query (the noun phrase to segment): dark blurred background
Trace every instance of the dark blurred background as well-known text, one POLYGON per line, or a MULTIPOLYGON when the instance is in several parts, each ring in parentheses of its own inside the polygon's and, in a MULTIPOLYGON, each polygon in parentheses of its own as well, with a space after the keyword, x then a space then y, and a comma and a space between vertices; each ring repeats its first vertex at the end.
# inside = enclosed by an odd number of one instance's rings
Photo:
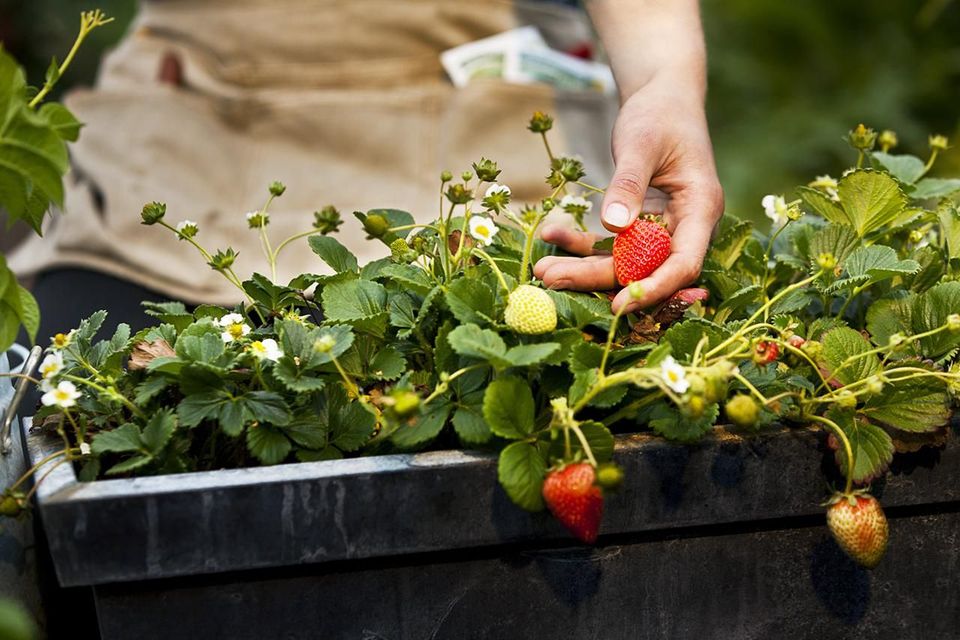
MULTIPOLYGON (((851 163, 852 155, 841 140, 846 131, 861 121, 879 130, 886 128, 897 130, 901 143, 897 150, 926 157, 928 133, 941 133, 960 143, 960 3, 949 0, 882 0, 868 3, 831 0, 704 0, 702 4, 710 57, 709 114, 721 180, 727 192, 728 211, 742 217, 763 218, 759 202, 764 194, 785 192, 823 172, 837 175, 851 163)), ((32 83, 39 84, 52 55, 62 58, 72 42, 81 10, 98 7, 117 18, 115 25, 95 31, 58 90, 74 84, 90 84, 95 76, 99 54, 122 35, 137 6, 133 0, 0 0, 0 42, 27 66, 32 83)), ((951 149, 935 171, 942 172, 960 168, 960 149, 951 149)))

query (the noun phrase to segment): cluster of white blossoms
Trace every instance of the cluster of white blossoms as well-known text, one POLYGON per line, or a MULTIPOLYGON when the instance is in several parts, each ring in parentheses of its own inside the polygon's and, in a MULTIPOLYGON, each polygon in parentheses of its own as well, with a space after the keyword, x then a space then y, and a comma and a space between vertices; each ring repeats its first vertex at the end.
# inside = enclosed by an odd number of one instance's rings
POLYGON ((251 327, 247 324, 242 316, 238 313, 230 313, 221 317, 216 324, 223 329, 221 336, 224 343, 229 343, 245 336, 251 331, 251 327))
MULTIPOLYGON (((480 215, 474 215, 469 218, 468 229, 469 235, 483 246, 491 245, 499 229, 491 217, 480 215)), ((495 183, 489 186, 484 194, 483 203, 486 209, 495 215, 504 211, 509 203, 512 192, 509 186, 503 184, 495 183)))
POLYGON ((590 213, 593 203, 582 196, 576 196, 567 194, 560 200, 559 205, 565 212, 573 215, 590 213))
POLYGON ((64 361, 62 351, 56 348, 52 353, 48 354, 41 363, 38 371, 41 377, 41 389, 44 393, 41 398, 41 403, 45 406, 57 406, 64 409, 75 406, 77 400, 81 395, 72 382, 65 380, 57 382, 56 378, 61 374, 64 368, 64 361))

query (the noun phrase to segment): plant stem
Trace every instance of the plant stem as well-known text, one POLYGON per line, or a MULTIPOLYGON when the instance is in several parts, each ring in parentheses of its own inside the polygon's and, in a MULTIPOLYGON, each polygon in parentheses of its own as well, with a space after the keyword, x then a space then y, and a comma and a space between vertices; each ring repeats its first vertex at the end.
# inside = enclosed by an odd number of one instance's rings
POLYGON ((599 194, 605 194, 605 190, 581 181, 576 181, 575 184, 589 190, 599 194))
POLYGON ((520 276, 519 283, 522 284, 529 282, 528 271, 530 271, 530 264, 532 256, 532 251, 535 240, 536 232, 544 216, 540 214, 534 222, 525 226, 524 230, 525 236, 525 240, 520 269, 520 276))
POLYGON ((65 448, 63 450, 50 454, 39 461, 23 473, 7 490, 8 492, 13 491, 27 480, 43 466, 58 457, 69 455, 70 448, 65 448))
POLYGON ((833 421, 825 417, 813 415, 808 419, 823 424, 830 428, 842 442, 846 453, 847 461, 845 494, 849 494, 852 488, 854 463, 855 463, 853 450, 848 438, 841 428, 833 421))
POLYGON ((601 360, 599 367, 599 376, 601 380, 605 375, 606 369, 606 365, 619 322, 623 312, 624 307, 622 305, 616 313, 611 323, 601 360))
POLYGON ((98 384, 90 380, 76 376, 70 375, 63 375, 65 379, 89 386, 91 388, 110 397, 115 398, 123 404, 135 415, 141 418, 145 418, 145 416, 139 407, 135 405, 118 391, 114 388, 109 389, 98 384))
POLYGON ((36 108, 53 88, 60 77, 65 74, 86 37, 96 28, 112 22, 114 18, 106 18, 102 11, 98 10, 81 13, 81 25, 77 36, 65 59, 58 68, 56 79, 52 81, 48 80, 34 98, 29 102, 28 107, 32 109, 36 108))
POLYGON ((471 252, 481 258, 489 264, 497 277, 506 294, 510 294, 510 289, 501 271, 491 256, 484 251, 476 247, 475 246, 471 252))
POLYGON ((569 429, 572 430, 577 437, 588 459, 592 466, 597 467, 598 465, 597 461, 585 436, 579 426, 575 423, 570 425, 569 429))
POLYGON ((548 141, 547 137, 546 132, 541 132, 541 137, 546 150, 548 156, 552 165, 552 163, 555 158, 548 141))

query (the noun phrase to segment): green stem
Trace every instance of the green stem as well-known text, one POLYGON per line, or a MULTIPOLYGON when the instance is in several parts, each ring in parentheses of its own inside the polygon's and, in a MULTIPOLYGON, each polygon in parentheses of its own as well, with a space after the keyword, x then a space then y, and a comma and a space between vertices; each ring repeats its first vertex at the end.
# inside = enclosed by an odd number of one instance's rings
POLYGON ((321 233, 320 229, 312 229, 308 231, 296 234, 282 241, 272 254, 275 261, 283 249, 289 244, 301 238, 321 233))
POLYGON ((146 417, 139 407, 135 405, 128 399, 117 391, 115 388, 109 389, 87 379, 71 375, 64 375, 62 378, 85 385, 101 393, 117 399, 135 415, 141 418, 146 417))
POLYGON ((52 81, 48 80, 27 106, 32 109, 37 107, 53 88, 60 77, 64 75, 89 33, 98 27, 112 22, 115 18, 106 18, 99 9, 94 11, 81 13, 81 25, 77 36, 65 59, 58 68, 57 78, 52 81))
MULTIPOLYGON (((788 227, 792 220, 788 219, 786 223, 780 227, 772 234, 764 255, 764 273, 761 282, 765 302, 768 298, 767 288, 768 284, 767 279, 769 275, 769 268, 770 254, 772 253, 774 244, 778 236, 788 227)), ((764 322, 769 318, 769 306, 764 312, 764 322)))
POLYGON ((331 354, 330 357, 337 370, 344 382, 347 388, 348 394, 354 398, 360 398, 359 388, 350 376, 343 368, 336 357, 331 354))
POLYGON ((57 457, 65 456, 69 454, 70 448, 66 448, 62 450, 51 454, 43 458, 23 473, 6 491, 10 492, 14 491, 27 480, 43 466, 50 462, 57 457))
POLYGON ((589 190, 599 194, 605 194, 605 190, 581 181, 576 181, 575 184, 589 190))
POLYGON ((546 150, 548 156, 551 162, 552 163, 555 158, 548 141, 547 137, 546 132, 541 132, 541 137, 546 150))
POLYGON ((766 405, 768 400, 752 383, 739 373, 734 373, 733 377, 746 387, 750 392, 753 395, 760 401, 762 405, 766 405))
POLYGON ((475 247, 471 250, 473 254, 479 257, 488 263, 498 279, 506 294, 510 294, 510 289, 500 269, 496 264, 492 257, 484 251, 475 247))
POLYGON ((529 273, 533 247, 535 240, 536 232, 539 225, 543 218, 540 214, 532 224, 525 225, 524 231, 525 237, 524 249, 522 256, 519 275, 520 275, 520 284, 525 284, 530 281, 529 273))
POLYGON ((931 150, 931 154, 927 162, 924 167, 920 177, 924 176, 933 166, 938 156, 939 150, 940 149, 934 148, 931 150))
POLYGON ((852 483, 854 464, 855 463, 853 450, 848 438, 841 428, 833 421, 824 417, 813 415, 808 419, 823 424, 830 428, 842 442, 847 456, 847 461, 845 494, 850 494, 852 487, 852 483))
POLYGON ((591 465, 597 468, 598 464, 597 461, 585 436, 579 426, 575 423, 570 425, 569 430, 572 430, 577 437, 591 465))
POLYGON ((601 361, 599 368, 599 377, 602 379, 605 375, 606 369, 606 365, 619 322, 623 312, 624 306, 621 306, 616 313, 611 323, 601 361))

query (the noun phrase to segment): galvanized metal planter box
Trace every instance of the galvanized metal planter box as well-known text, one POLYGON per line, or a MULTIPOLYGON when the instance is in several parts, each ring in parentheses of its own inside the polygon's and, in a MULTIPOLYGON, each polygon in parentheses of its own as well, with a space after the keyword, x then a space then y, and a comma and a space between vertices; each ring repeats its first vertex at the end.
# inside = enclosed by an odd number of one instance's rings
MULTIPOLYGON (((62 465, 40 485, 37 501, 61 584, 92 586, 103 638, 351 638, 355 639, 524 638, 947 638, 960 626, 960 446, 955 442, 901 458, 879 493, 892 523, 888 557, 871 573, 854 566, 830 540, 819 503, 826 494, 823 470, 832 467, 818 433, 785 429, 746 440, 718 428, 714 437, 690 448, 639 435, 619 437, 616 456, 629 478, 624 490, 608 499, 598 547, 577 546, 548 514, 528 514, 515 507, 497 485, 495 457, 447 451, 79 484, 71 468, 62 465)), ((37 459, 57 444, 30 433, 30 456, 37 459)))

